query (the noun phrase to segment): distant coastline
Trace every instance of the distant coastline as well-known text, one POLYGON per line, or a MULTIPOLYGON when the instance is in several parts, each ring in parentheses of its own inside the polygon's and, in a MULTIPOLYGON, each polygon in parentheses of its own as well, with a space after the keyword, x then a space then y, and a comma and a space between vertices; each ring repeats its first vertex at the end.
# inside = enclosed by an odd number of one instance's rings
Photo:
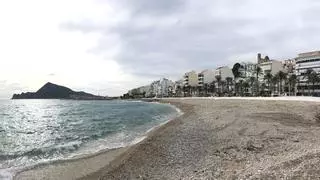
POLYGON ((99 96, 88 93, 82 91, 78 92, 72 90, 72 89, 59 85, 48 82, 37 91, 35 92, 29 92, 18 94, 14 94, 11 99, 60 99, 81 100, 110 100, 115 99, 109 97, 103 96, 99 96))

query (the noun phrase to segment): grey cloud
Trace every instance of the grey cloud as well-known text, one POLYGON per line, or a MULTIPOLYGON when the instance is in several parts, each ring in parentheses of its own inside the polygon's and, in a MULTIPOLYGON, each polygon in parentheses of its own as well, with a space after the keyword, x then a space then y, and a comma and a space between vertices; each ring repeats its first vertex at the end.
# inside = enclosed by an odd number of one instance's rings
POLYGON ((166 0, 162 1, 139 0, 135 1, 111 1, 119 7, 124 8, 133 13, 127 21, 110 26, 103 24, 94 24, 88 20, 78 23, 72 22, 63 24, 68 29, 85 32, 97 32, 103 35, 100 44, 91 52, 100 53, 107 53, 110 44, 107 38, 116 35, 121 45, 121 50, 114 58, 126 71, 140 77, 156 78, 164 75, 177 77, 187 70, 213 68, 230 63, 229 58, 260 52, 264 53, 275 59, 293 57, 301 51, 314 50, 320 46, 318 33, 320 29, 317 18, 320 14, 313 1, 303 1, 305 7, 300 10, 301 1, 295 0, 291 12, 289 7, 277 7, 278 1, 272 0, 258 6, 256 1, 246 0, 241 3, 235 3, 231 0, 195 1, 166 0), (263 7, 267 3, 274 9, 267 14, 262 14, 258 11, 252 11, 263 7), (149 24, 141 26, 141 19, 148 19, 149 24), (286 14, 282 17, 273 16, 273 14, 286 14), (311 3, 309 7, 307 2, 311 3))
POLYGON ((174 13, 183 9, 188 1, 182 0, 124 0, 120 1, 116 0, 112 0, 108 2, 114 3, 116 6, 120 6, 120 8, 128 8, 134 15, 141 14, 158 15, 169 14, 174 13))

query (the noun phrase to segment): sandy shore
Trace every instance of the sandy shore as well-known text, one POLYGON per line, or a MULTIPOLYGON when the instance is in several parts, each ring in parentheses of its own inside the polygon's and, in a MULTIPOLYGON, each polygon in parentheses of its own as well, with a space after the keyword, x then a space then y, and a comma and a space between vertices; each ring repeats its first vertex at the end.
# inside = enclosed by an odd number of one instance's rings
POLYGON ((100 170, 107 165, 113 160, 117 157, 126 152, 129 147, 123 148, 114 149, 99 153, 90 156, 68 160, 59 161, 48 164, 41 164, 34 167, 31 167, 27 170, 25 170, 17 174, 14 178, 20 180, 33 180, 37 179, 56 180, 64 180, 77 179, 100 170))
POLYGON ((185 114, 154 131, 142 142, 121 152, 117 151, 113 156, 102 153, 103 156, 93 159, 98 156, 73 161, 78 166, 65 164, 63 168, 57 169, 60 164, 45 166, 21 173, 17 177, 17 179, 25 179, 29 175, 46 172, 44 178, 59 179, 66 173, 70 179, 82 177, 81 179, 278 179, 282 178, 295 179, 320 179, 320 124, 315 122, 314 117, 315 113, 320 111, 320 102, 284 101, 276 101, 260 99, 255 101, 244 99, 168 99, 162 101, 172 103, 181 109, 185 114), (98 161, 102 163, 97 171, 83 172, 82 168, 98 169, 94 168, 98 161))

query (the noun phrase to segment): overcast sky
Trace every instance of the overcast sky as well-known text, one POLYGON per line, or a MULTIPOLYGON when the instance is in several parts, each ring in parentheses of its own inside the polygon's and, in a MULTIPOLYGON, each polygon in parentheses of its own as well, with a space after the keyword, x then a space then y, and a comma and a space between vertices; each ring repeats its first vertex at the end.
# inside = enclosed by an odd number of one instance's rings
POLYGON ((258 51, 274 59, 294 58, 300 52, 316 50, 320 50, 320 25, 319 21, 320 11, 320 0, 314 0, 203 0, 50 0, 8 0, 0 2, 0 98, 10 98, 13 93, 19 93, 23 91, 35 91, 48 81, 67 86, 76 90, 82 90, 101 95, 121 95, 131 88, 148 83, 162 77, 166 77, 176 80, 186 71, 213 68, 224 65, 232 66, 236 61, 254 61, 258 51))

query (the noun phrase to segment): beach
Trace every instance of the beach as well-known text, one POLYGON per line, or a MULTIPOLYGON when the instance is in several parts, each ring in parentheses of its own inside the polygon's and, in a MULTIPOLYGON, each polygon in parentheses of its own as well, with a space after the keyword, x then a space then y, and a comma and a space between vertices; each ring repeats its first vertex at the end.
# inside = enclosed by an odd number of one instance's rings
POLYGON ((160 127, 148 133, 148 137, 138 144, 127 147, 105 152, 89 157, 46 165, 42 165, 18 174, 15 179, 150 179, 279 179, 283 178, 294 179, 314 179, 320 177, 320 170, 318 166, 320 162, 320 123, 316 122, 314 118, 316 113, 320 111, 320 99, 279 98, 281 99, 261 98, 250 99, 242 98, 187 98, 185 99, 161 99, 162 103, 169 103, 181 109, 184 114, 160 127))

